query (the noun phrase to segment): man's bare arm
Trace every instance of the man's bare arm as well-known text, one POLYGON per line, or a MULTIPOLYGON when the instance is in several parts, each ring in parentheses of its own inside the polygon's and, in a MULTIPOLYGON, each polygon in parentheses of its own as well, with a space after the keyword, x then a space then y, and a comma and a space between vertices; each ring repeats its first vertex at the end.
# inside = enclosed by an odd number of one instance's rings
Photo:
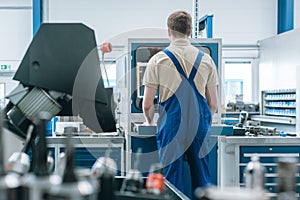
POLYGON ((217 90, 217 86, 213 86, 211 87, 207 87, 206 90, 206 99, 208 103, 210 110, 213 116, 216 111, 218 106, 218 99, 217 90))
POLYGON ((150 125, 154 125, 154 120, 153 122, 154 114, 154 104, 153 102, 155 97, 156 91, 156 89, 149 87, 145 86, 144 96, 143 101, 143 112, 146 119, 146 124, 150 125))

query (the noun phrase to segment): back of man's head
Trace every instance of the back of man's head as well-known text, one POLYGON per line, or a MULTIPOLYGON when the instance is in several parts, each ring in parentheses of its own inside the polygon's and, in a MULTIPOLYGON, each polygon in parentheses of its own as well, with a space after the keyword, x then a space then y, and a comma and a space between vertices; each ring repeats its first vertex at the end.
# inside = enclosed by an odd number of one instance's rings
POLYGON ((176 11, 169 16, 167 22, 168 27, 170 30, 172 35, 176 37, 189 36, 191 33, 192 19, 190 14, 184 11, 176 11))

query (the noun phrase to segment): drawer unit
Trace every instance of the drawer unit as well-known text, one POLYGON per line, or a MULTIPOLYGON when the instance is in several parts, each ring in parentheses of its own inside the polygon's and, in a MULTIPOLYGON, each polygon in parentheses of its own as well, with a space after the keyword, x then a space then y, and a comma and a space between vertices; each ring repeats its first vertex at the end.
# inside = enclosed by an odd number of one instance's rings
MULTIPOLYGON (((73 137, 72 140, 74 147, 75 151, 75 155, 74 162, 75 166, 79 168, 91 168, 95 162, 99 157, 105 156, 106 151, 110 148, 110 157, 116 162, 117 168, 117 175, 124 175, 125 170, 124 151, 124 141, 125 143, 124 137, 114 136, 112 137, 73 137)), ((58 171, 58 162, 59 154, 65 151, 65 137, 47 137, 48 148, 53 148, 54 150, 52 155, 55 159, 55 166, 54 171, 58 171)))
POLYGON ((240 149, 240 162, 243 163, 247 163, 251 160, 251 156, 255 155, 254 154, 259 156, 260 158, 260 162, 263 163, 271 163, 276 162, 278 158, 283 157, 295 157, 299 158, 300 156, 300 146, 241 146, 240 149))
POLYGON ((244 187, 245 168, 251 159, 251 156, 255 154, 259 156, 261 164, 265 167, 265 190, 269 192, 266 194, 272 198, 270 199, 276 199, 277 195, 278 168, 277 163, 279 158, 292 157, 296 157, 298 160, 298 170, 296 173, 296 191, 299 198, 300 194, 300 137, 291 137, 269 136, 254 137, 242 136, 218 136, 218 185, 220 188, 233 187, 244 187))
MULTIPOLYGON (((104 157, 106 152, 108 148, 92 147, 87 148, 81 147, 83 148, 75 148, 75 155, 74 162, 76 167, 81 168, 91 168, 95 162, 99 157, 104 157)), ((111 151, 110 156, 116 163, 118 171, 118 174, 116 175, 122 175, 120 174, 121 166, 121 148, 112 148, 111 151)), ((65 148, 60 148, 60 153, 65 151, 65 148)))
MULTIPOLYGON (((286 157, 293 157, 300 158, 300 146, 270 146, 239 146, 239 176, 240 186, 244 186, 245 173, 245 169, 248 163, 253 155, 259 155, 261 164, 265 167, 265 190, 272 194, 269 195, 276 197, 277 187, 277 176, 278 178, 277 169, 277 162, 279 158, 286 157)), ((296 181, 300 186, 299 166, 298 168, 298 172, 296 175, 296 181)), ((298 196, 300 192, 300 188, 298 185, 297 190, 298 196)))

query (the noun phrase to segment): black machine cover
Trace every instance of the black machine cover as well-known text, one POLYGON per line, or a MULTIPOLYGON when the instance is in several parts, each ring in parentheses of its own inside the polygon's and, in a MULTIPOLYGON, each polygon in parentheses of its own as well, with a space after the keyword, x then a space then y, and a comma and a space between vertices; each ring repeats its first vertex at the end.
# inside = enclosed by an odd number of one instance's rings
POLYGON ((110 132, 116 130, 112 107, 112 96, 111 88, 105 88, 101 74, 99 57, 95 38, 94 31, 83 24, 77 23, 42 23, 37 33, 33 39, 13 79, 20 81, 24 86, 31 87, 38 87, 48 91, 55 91, 64 93, 72 96, 72 100, 67 102, 58 102, 62 105, 63 109, 58 115, 63 116, 79 115, 83 118, 83 122, 90 128, 96 132, 110 132), (98 125, 94 120, 90 120, 89 113, 87 113, 91 108, 84 110, 85 107, 92 107, 96 111, 96 115, 98 120, 98 125))

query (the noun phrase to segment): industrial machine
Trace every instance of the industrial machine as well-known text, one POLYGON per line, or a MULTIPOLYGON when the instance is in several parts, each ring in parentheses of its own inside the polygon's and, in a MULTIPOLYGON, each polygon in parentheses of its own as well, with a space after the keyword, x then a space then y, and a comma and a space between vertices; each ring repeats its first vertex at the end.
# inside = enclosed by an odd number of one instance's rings
POLYGON ((95 132, 107 132, 116 131, 115 122, 111 108, 111 102, 112 92, 111 88, 104 88, 101 72, 97 47, 93 30, 82 24, 64 24, 46 23, 42 25, 32 41, 13 79, 21 82, 7 97, 10 103, 5 107, 6 117, 5 126, 20 137, 24 139, 26 136, 26 132, 30 124, 35 124, 34 119, 40 111, 46 111, 50 113, 52 118, 57 115, 62 116, 81 116, 85 124, 95 132))
MULTIPOLYGON (((143 126, 143 122, 145 121, 142 111, 142 106, 144 87, 142 84, 143 78, 147 63, 154 54, 162 50, 168 46, 170 42, 168 38, 129 38, 128 43, 128 54, 117 60, 117 78, 118 80, 116 90, 117 93, 121 94, 121 105, 120 110, 122 114, 121 117, 121 124, 125 131, 126 145, 125 153, 126 155, 126 169, 131 169, 135 161, 136 154, 139 148, 143 149, 140 158, 140 162, 139 169, 143 176, 147 176, 151 164, 159 162, 156 144, 156 126, 143 126)), ((192 44, 211 56, 215 63, 219 74, 221 74, 221 39, 191 39, 192 44)), ((220 124, 221 114, 221 106, 219 106, 218 111, 213 118, 213 124, 220 124)), ((158 94, 153 102, 157 105, 159 97, 158 94)), ((158 119, 158 115, 156 112, 154 118, 158 119)), ((216 166, 211 168, 211 169, 216 171, 216 166)), ((221 97, 221 90, 219 90, 219 97, 221 97)), ((217 163, 212 162, 214 166, 217 163)), ((216 172, 211 173, 216 175, 216 172)), ((220 84, 219 87, 223 87, 220 84)))

